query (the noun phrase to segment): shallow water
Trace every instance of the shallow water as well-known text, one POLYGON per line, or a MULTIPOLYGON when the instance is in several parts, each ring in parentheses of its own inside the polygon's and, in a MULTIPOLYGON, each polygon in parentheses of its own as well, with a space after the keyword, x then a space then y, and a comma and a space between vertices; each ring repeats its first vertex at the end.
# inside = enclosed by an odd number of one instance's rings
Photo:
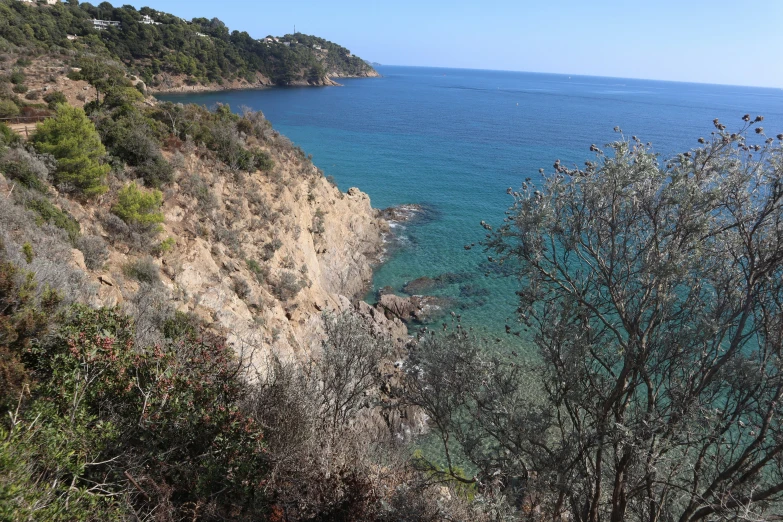
POLYGON ((479 222, 500 223, 511 198, 505 194, 508 187, 518 188, 526 176, 539 180, 538 168, 550 168, 555 160, 580 165, 590 157, 590 143, 602 145, 617 138, 612 128, 619 125, 626 136, 637 135, 644 142, 650 141, 663 156, 695 147, 697 138, 711 133, 713 118, 720 118, 731 130, 740 128, 742 114, 765 115, 764 126, 770 136, 783 131, 783 90, 608 78, 510 72, 380 66, 381 79, 345 79, 341 88, 277 88, 264 90, 159 96, 168 100, 203 104, 228 103, 237 111, 242 104, 263 111, 276 128, 313 156, 315 164, 334 177, 343 191, 355 185, 369 194, 376 208, 412 203, 425 205, 421 219, 397 224, 389 259, 375 274, 374 289, 390 286, 399 292, 406 283, 423 276, 436 277, 446 273, 460 275, 431 293, 451 297, 453 311, 462 315, 464 324, 487 331, 490 336, 506 339, 504 325, 513 321, 515 280, 492 273, 480 246, 466 251, 464 245, 480 242, 486 233, 479 222))

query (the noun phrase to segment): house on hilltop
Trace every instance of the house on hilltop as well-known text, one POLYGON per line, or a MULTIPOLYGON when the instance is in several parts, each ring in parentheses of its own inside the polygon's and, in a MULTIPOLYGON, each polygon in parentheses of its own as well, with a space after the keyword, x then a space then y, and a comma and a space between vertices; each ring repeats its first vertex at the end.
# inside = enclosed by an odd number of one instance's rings
POLYGON ((103 30, 111 27, 121 27, 121 22, 117 21, 112 21, 92 19, 93 27, 99 30, 103 30))
POLYGON ((161 25, 161 23, 159 22, 154 21, 150 16, 146 14, 142 16, 141 24, 152 25, 161 25))

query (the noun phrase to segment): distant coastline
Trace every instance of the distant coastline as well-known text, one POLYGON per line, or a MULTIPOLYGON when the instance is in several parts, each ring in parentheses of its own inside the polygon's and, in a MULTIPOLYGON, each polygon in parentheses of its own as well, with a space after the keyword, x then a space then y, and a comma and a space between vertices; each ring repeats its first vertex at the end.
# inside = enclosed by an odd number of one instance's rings
POLYGON ((223 82, 219 84, 215 82, 207 84, 200 84, 190 85, 186 82, 184 77, 169 78, 169 85, 160 85, 153 87, 148 87, 148 92, 153 95, 159 94, 198 93, 207 93, 244 90, 257 90, 275 87, 322 87, 343 86, 334 79, 346 79, 378 78, 382 77, 377 71, 372 70, 363 75, 346 75, 338 73, 328 75, 316 82, 298 80, 285 85, 276 84, 269 79, 259 74, 255 83, 251 83, 244 79, 223 82))

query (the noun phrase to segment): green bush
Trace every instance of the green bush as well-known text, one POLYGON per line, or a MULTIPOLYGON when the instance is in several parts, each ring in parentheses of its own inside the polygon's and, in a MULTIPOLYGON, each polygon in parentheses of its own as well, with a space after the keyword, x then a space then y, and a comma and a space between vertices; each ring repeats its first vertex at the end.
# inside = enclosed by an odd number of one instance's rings
MULTIPOLYGON (((57 293, 45 288, 41 292, 33 274, 6 260, 3 246, 0 243, 0 411, 8 411, 18 400, 23 386, 31 381, 31 377, 21 362, 22 353, 29 348, 31 342, 46 335, 56 320, 61 298, 57 293)), ((2 495, 0 491, 0 505, 2 505, 2 495)))
POLYGON ((271 171, 274 167, 275 164, 268 153, 264 151, 259 149, 254 149, 253 153, 255 161, 255 166, 258 170, 265 171, 271 171))
POLYGON ((119 217, 129 225, 133 225, 148 229, 160 230, 159 224, 164 222, 164 216, 160 211, 163 201, 163 197, 161 192, 157 190, 146 190, 138 187, 135 182, 129 184, 119 191, 117 203, 112 208, 112 212, 119 217))
POLYGON ((18 106, 10 100, 0 100, 0 118, 9 118, 14 117, 19 115, 20 111, 18 106))
POLYGON ((13 92, 20 94, 24 94, 28 91, 28 87, 26 85, 20 84, 18 85, 14 85, 13 90, 13 92))
MULTIPOLYGON (((13 145, 17 144, 21 142, 21 136, 15 132, 3 122, 0 122, 0 146, 5 145, 13 145)), ((2 102, 0 100, 0 105, 2 102)))
POLYGON ((26 203, 26 207, 36 212, 39 216, 39 224, 49 223, 65 231, 68 235, 71 242, 75 243, 80 234, 80 224, 69 214, 61 210, 54 205, 47 199, 43 197, 29 199, 26 203))
POLYGON ((0 520, 126 520, 128 512, 147 520, 163 508, 169 520, 192 519, 192 507, 209 501, 212 519, 236 519, 232 514, 244 513, 243 519, 262 520, 265 503, 262 490, 267 468, 260 426, 240 409, 248 388, 239 376, 239 363, 232 350, 219 338, 197 332, 199 327, 180 314, 171 321, 169 344, 149 347, 135 345, 133 320, 114 310, 74 307, 58 331, 26 349, 23 358, 27 370, 41 378, 15 415, 13 431, 0 424, 0 520), (99 493, 92 487, 101 484, 99 493))
POLYGON ((50 110, 55 110, 58 104, 67 104, 67 98, 62 92, 58 91, 54 91, 46 94, 42 99, 47 103, 50 110))
POLYGON ((65 189, 73 189, 88 197, 104 193, 108 188, 104 182, 111 166, 100 163, 106 151, 94 126, 82 109, 58 104, 56 116, 39 124, 31 140, 38 151, 51 154, 57 159, 58 167, 55 176, 55 182, 65 189))
POLYGON ((137 174, 141 177, 148 186, 158 188, 167 183, 173 181, 173 167, 159 154, 152 157, 142 163, 135 169, 137 174))
POLYGON ((12 72, 10 76, 9 77, 10 82, 15 85, 19 85, 24 83, 26 79, 26 77, 23 72, 17 70, 17 71, 12 72))
POLYGON ((156 134, 157 122, 146 117, 134 107, 121 112, 121 116, 117 118, 102 118, 98 123, 98 128, 103 138, 103 142, 112 155, 116 156, 135 168, 136 174, 143 179, 146 185, 157 188, 171 181, 173 177, 173 170, 170 164, 163 158, 156 134))
POLYGON ((172 237, 168 237, 160 242, 159 244, 154 247, 153 251, 156 255, 160 256, 164 255, 172 250, 176 244, 176 240, 172 237))

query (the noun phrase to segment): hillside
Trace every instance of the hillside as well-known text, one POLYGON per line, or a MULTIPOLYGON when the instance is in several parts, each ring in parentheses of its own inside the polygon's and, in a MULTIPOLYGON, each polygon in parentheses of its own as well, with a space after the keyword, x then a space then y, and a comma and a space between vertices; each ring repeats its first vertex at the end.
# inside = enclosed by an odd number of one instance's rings
POLYGON ((27 63, 21 55, 4 55, 2 64, 25 63, 30 76, 0 83, 0 108, 22 110, 27 118, 46 118, 24 138, 0 122, 0 410, 5 413, 0 428, 0 518, 7 520, 311 520, 318 515, 337 520, 397 520, 396 512, 431 486, 409 493, 395 489, 417 474, 405 466, 408 453, 396 449, 397 436, 420 429, 420 417, 399 404, 392 391, 401 376, 397 361, 408 338, 405 324, 354 298, 364 293, 388 226, 358 188, 342 193, 302 151, 273 129, 263 114, 158 102, 141 94, 122 65, 96 56, 83 60, 81 69, 48 84, 43 99, 21 99, 14 90, 61 66, 40 56, 27 63), (74 107, 58 87, 79 93, 74 107), (381 450, 391 467, 376 466, 381 450), (379 502, 378 488, 389 502, 379 502))
POLYGON ((373 68, 341 46, 317 37, 300 34, 255 39, 246 32, 232 31, 218 19, 197 18, 189 21, 145 7, 137 11, 133 6, 113 7, 107 1, 95 6, 90 4, 60 3, 53 5, 32 5, 12 0, 0 0, 0 52, 24 52, 31 55, 59 54, 73 58, 86 54, 99 56, 121 62, 149 88, 159 90, 232 88, 265 85, 332 85, 331 77, 365 77, 378 76, 373 68), (111 21, 112 25, 99 29, 93 23, 93 19, 111 21))

